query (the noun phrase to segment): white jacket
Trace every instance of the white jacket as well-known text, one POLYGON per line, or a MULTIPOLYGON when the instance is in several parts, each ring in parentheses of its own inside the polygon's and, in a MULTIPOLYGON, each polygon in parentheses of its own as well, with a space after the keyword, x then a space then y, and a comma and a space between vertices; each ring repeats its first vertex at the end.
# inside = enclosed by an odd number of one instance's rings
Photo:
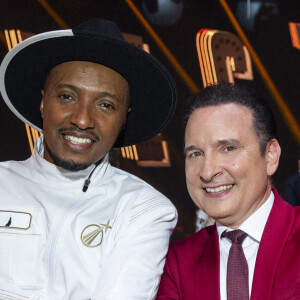
MULTIPOLYGON (((125 299, 135 300, 154 299, 159 285, 160 277, 162 273, 170 235, 176 224, 177 214, 175 209, 168 199, 142 180, 126 172, 111 166, 106 158, 92 173, 91 182, 86 192, 82 191, 84 182, 94 166, 79 172, 72 172, 61 169, 43 159, 43 143, 38 139, 33 155, 26 161, 9 161, 0 163, 0 289, 9 284, 13 287, 29 292, 33 299, 70 300, 95 299, 103 300, 110 299, 118 300, 125 299)), ((9 293, 19 294, 12 289, 9 293)))

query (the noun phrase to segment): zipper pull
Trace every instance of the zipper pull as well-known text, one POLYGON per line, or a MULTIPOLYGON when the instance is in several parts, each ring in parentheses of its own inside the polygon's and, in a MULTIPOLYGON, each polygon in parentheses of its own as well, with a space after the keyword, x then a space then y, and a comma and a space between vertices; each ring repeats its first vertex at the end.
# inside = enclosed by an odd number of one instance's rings
POLYGON ((82 190, 84 192, 86 192, 88 188, 90 183, 90 179, 88 179, 90 178, 86 179, 82 190))
POLYGON ((86 192, 88 188, 91 181, 90 179, 93 173, 99 164, 96 164, 86 180, 85 179, 84 185, 82 191, 82 192, 86 192))

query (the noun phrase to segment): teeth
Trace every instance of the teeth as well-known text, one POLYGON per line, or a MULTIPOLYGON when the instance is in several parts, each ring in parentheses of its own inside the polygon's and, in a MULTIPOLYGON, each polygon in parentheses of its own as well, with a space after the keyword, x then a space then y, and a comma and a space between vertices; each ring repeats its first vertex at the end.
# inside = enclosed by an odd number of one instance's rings
POLYGON ((206 191, 210 193, 215 193, 219 192, 224 191, 232 187, 234 185, 230 184, 232 185, 228 185, 220 186, 216 188, 206 188, 206 191))
POLYGON ((91 143, 92 141, 91 139, 85 138, 79 138, 74 136, 68 135, 63 136, 66 137, 64 138, 70 141, 74 144, 82 144, 91 143))

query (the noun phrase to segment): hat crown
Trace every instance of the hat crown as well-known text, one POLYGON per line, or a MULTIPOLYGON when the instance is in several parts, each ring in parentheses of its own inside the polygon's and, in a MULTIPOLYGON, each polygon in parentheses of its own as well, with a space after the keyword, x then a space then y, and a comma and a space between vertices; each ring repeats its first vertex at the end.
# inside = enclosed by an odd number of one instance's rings
POLYGON ((44 87, 45 75, 54 67, 65 62, 76 61, 87 61, 103 65, 115 71, 125 78, 129 84, 131 93, 130 105, 132 110, 128 115, 125 127, 120 134, 114 146, 119 147, 134 145, 152 137, 161 131, 169 122, 175 110, 177 96, 175 84, 170 74, 154 57, 141 49, 125 41, 116 23, 101 19, 94 19, 77 26, 73 30, 60 30, 43 33, 27 39, 12 49, 5 58, 0 67, 0 89, 4 100, 15 115, 30 126, 42 132, 43 126, 40 111, 41 91, 44 87))
POLYGON ((76 35, 85 34, 95 36, 109 36, 110 38, 114 38, 124 40, 124 39, 121 32, 118 27, 115 23, 107 20, 101 19, 97 18, 99 19, 93 19, 79 25, 72 29, 72 30, 75 36, 76 35))

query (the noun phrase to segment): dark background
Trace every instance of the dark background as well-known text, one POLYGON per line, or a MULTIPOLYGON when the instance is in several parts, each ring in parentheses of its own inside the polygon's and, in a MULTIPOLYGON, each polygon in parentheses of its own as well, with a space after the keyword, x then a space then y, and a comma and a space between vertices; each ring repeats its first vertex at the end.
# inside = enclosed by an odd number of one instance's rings
MULTIPOLYGON (((130 33, 142 36, 145 43, 149 44, 151 53, 164 63, 173 75, 178 86, 179 100, 178 106, 173 120, 163 133, 163 137, 168 141, 172 168, 146 168, 138 167, 135 162, 121 159, 120 166, 130 172, 135 174, 148 182, 170 198, 179 210, 179 224, 183 236, 193 233, 194 229, 195 207, 187 192, 185 184, 183 148, 184 116, 191 92, 127 5, 124 0, 49 0, 48 3, 69 26, 73 27, 91 18, 105 18, 117 22, 122 32, 130 33)), ((300 51, 292 47, 288 22, 300 22, 300 0, 263 1, 231 0, 228 4, 239 21, 251 43, 274 82, 286 103, 299 123, 300 99, 300 51), (250 19, 246 17, 246 3, 257 8, 257 13, 252 12, 250 19)), ((143 3, 148 5, 148 9, 155 12, 158 4, 158 12, 162 12, 162 2, 168 2, 171 10, 175 4, 183 4, 182 16, 175 22, 170 12, 162 17, 161 22, 170 22, 164 26, 151 23, 154 29, 199 88, 203 88, 195 41, 197 31, 202 28, 218 29, 235 33, 234 29, 218 0, 132 0, 144 15, 143 3)), ((35 34, 51 30, 61 29, 38 1, 32 0, 2 0, 0 8, 0 30, 9 29, 18 29, 35 34)), ((278 139, 282 148, 282 155, 279 168, 273 179, 273 183, 281 195, 284 196, 284 182, 287 177, 298 170, 296 163, 299 146, 288 128, 282 115, 275 102, 253 64, 254 80, 247 83, 266 99, 273 111, 278 123, 278 139)), ((0 100, 0 115, 1 119, 0 140, 0 161, 13 159, 22 160, 29 157, 30 151, 24 125, 9 111, 4 102, 0 100)), ((2 60, 7 51, 5 43, 0 43, 0 60, 2 60)))

